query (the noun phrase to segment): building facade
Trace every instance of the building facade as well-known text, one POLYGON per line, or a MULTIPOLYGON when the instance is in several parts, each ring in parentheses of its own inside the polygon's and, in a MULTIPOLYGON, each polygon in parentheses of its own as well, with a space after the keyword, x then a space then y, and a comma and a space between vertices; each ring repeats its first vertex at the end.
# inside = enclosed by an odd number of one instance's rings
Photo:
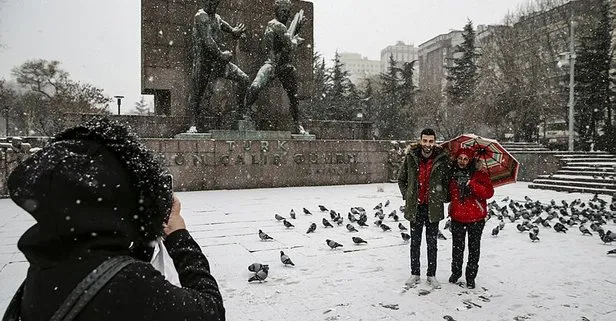
POLYGON ((349 78, 352 83, 357 85, 362 80, 369 77, 377 75, 381 72, 381 61, 377 60, 371 60, 366 57, 362 57, 360 53, 350 53, 344 52, 340 54, 339 60, 343 65, 342 69, 349 73, 349 78))
POLYGON ((418 67, 419 71, 418 84, 419 88, 431 86, 440 86, 444 87, 446 83, 447 67, 453 66, 453 59, 458 57, 454 53, 457 45, 461 44, 463 40, 462 31, 458 30, 453 30, 446 34, 439 35, 419 45, 418 50, 418 67))
MULTIPOLYGON (((404 63, 409 62, 416 61, 418 58, 418 52, 416 47, 412 44, 407 44, 402 41, 398 41, 395 45, 391 45, 381 50, 380 57, 381 71, 386 72, 389 66, 389 60, 391 56, 398 63, 398 67, 401 67, 404 63)), ((414 66, 414 82, 417 83, 418 79, 418 67, 417 61, 414 66)))

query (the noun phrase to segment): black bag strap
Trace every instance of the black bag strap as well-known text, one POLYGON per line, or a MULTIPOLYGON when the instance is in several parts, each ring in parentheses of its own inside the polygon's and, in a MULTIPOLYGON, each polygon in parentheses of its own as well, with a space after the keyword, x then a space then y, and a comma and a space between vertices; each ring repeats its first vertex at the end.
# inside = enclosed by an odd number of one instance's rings
MULTIPOLYGON (((61 305, 59 309, 55 312, 50 321, 72 321, 91 300, 117 273, 130 264, 138 261, 132 257, 126 256, 117 256, 109 259, 105 261, 87 275, 73 290, 61 305)), ((21 313, 20 309, 21 303, 21 298, 23 294, 25 281, 24 281, 17 291, 10 303, 3 317, 2 321, 19 321, 21 313)))

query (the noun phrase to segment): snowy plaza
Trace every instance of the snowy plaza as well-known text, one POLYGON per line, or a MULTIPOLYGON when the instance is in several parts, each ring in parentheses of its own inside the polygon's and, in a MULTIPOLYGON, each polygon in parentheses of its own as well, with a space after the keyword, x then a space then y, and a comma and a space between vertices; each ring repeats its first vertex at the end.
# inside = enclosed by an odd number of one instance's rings
MULTIPOLYGON (((386 232, 374 225, 374 206, 389 200, 391 204, 383 209, 385 214, 399 208, 402 202, 397 184, 377 184, 242 190, 225 190, 178 193, 188 228, 207 256, 224 298, 228 320, 545 320, 615 320, 616 308, 614 304, 616 255, 607 255, 616 245, 605 244, 594 231, 592 236, 583 235, 574 224, 565 235, 540 225, 539 242, 531 242, 527 232, 519 232, 515 227, 521 220, 511 223, 507 218, 505 228, 494 238, 490 231, 499 224, 495 216, 487 222, 483 236, 477 288, 472 290, 447 282, 450 273, 451 253, 451 234, 443 228, 446 220, 441 221, 440 227, 447 240, 439 240, 437 277, 442 285, 441 289, 433 290, 425 284, 426 252, 424 239, 422 243, 422 283, 415 288, 403 289, 404 283, 409 276, 409 244, 402 240, 397 222, 387 216, 384 221, 392 230, 386 232), (365 207, 369 225, 352 234, 344 227, 348 222, 347 214, 351 207, 365 207), (247 282, 251 274, 246 267, 255 262, 270 264, 269 275, 265 282, 247 282), (329 213, 320 211, 319 204, 342 214, 344 225, 325 228, 321 222, 323 218, 331 219, 329 213), (296 266, 284 266, 280 260, 280 249, 290 256, 296 266), (296 227, 288 228, 274 218, 276 213, 286 218, 296 227), (259 228, 273 237, 273 241, 260 241, 258 234, 259 228), (343 248, 331 249, 325 243, 326 238, 343 244, 343 248), (355 246, 351 236, 359 236, 369 243, 355 246), (312 221, 318 225, 315 233, 305 234, 312 221), (297 213, 295 220, 288 217, 291 208, 297 213), (304 215, 303 207, 311 211, 313 215, 304 215)), ((0 304, 3 311, 26 274, 28 264, 15 245, 23 232, 33 224, 32 218, 7 198, 0 201, 0 210, 5 218, 0 229, 1 248, 0 257, 0 304)), ((493 199, 501 206, 507 205, 506 197, 523 204, 526 196, 546 204, 553 200, 559 205, 562 199, 569 203, 578 198, 587 203, 594 195, 528 189, 525 182, 497 188, 493 199)), ((616 231, 613 217, 602 228, 616 231)), ((601 199, 611 202, 611 196, 600 195, 601 199)), ((400 221, 408 228, 408 222, 401 217, 400 221)))

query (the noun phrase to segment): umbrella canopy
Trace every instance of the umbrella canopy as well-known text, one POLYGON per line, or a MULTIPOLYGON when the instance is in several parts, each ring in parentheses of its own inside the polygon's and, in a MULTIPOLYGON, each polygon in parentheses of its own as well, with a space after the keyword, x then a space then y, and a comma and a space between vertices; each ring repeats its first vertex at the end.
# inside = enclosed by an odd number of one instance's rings
POLYGON ((462 147, 470 147, 475 149, 475 158, 485 166, 495 188, 496 187, 516 182, 519 168, 519 162, 496 140, 485 138, 472 134, 464 134, 441 144, 451 155, 455 154, 458 149, 462 147))

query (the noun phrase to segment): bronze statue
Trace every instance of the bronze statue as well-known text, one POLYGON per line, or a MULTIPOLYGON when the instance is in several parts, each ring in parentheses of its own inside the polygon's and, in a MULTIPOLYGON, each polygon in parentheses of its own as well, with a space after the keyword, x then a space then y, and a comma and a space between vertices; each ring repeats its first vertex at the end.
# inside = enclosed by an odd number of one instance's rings
MULTIPOLYGON (((274 6, 276 18, 269 21, 265 29, 264 38, 266 48, 268 52, 268 57, 264 64, 259 70, 248 91, 246 98, 246 108, 250 111, 252 105, 256 100, 261 90, 267 86, 271 81, 277 78, 279 79, 290 100, 290 110, 294 125, 294 133, 306 134, 301 123, 300 123, 298 106, 299 102, 297 94, 297 78, 296 69, 293 65, 293 54, 297 47, 303 43, 304 39, 297 35, 304 21, 302 16, 303 10, 298 13, 288 30, 286 25, 291 13, 291 4, 290 0, 275 0, 274 6)), ((244 117, 250 119, 250 113, 244 117)))
POLYGON ((237 82, 237 109, 241 112, 244 103, 244 99, 250 79, 242 70, 230 61, 233 56, 231 51, 227 50, 222 42, 222 32, 231 33, 236 40, 247 30, 243 23, 232 27, 215 12, 221 0, 202 0, 202 8, 195 14, 192 33, 193 45, 192 90, 189 97, 189 103, 192 114, 192 124, 197 132, 205 132, 204 110, 200 108, 200 103, 203 98, 204 94, 208 101, 205 110, 209 110, 210 101, 216 81, 220 78, 228 79, 237 82))

